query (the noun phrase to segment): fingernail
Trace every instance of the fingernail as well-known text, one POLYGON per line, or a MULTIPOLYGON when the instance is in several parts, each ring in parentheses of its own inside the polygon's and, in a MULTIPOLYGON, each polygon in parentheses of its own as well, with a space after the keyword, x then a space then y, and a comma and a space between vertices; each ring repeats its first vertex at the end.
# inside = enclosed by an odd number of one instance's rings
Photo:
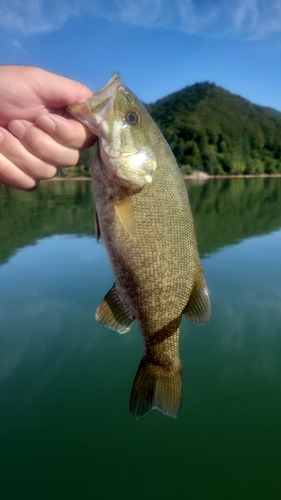
POLYGON ((19 120, 11 120, 8 125, 9 131, 19 139, 23 139, 26 133, 26 128, 24 124, 19 120))
POLYGON ((40 183, 39 179, 38 181, 37 179, 35 185, 31 188, 26 191, 31 192, 37 189, 40 183))
POLYGON ((46 115, 42 115, 36 119, 36 124, 46 131, 50 133, 54 132, 56 126, 55 122, 48 116, 46 115))

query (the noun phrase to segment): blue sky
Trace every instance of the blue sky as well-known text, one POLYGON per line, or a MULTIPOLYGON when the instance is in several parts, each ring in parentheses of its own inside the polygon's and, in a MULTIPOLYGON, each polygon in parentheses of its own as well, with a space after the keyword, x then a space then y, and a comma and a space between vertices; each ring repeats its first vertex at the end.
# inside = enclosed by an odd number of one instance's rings
POLYGON ((272 107, 281 111, 281 0, 83 0, 0 0, 0 64, 26 64, 38 66, 80 81, 95 90, 106 83, 114 71, 120 70, 123 81, 145 102, 152 102, 186 86, 203 81, 213 82, 258 104, 272 107))

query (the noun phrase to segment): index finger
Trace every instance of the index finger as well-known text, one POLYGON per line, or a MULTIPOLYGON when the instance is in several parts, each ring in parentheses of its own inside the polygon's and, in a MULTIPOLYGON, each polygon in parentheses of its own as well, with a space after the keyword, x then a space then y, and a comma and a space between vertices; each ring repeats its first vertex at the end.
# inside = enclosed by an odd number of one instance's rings
POLYGON ((36 125, 38 126, 46 132, 59 143, 70 148, 79 149, 92 146, 96 142, 97 138, 89 129, 65 112, 63 115, 48 113, 40 115, 36 120, 36 125))

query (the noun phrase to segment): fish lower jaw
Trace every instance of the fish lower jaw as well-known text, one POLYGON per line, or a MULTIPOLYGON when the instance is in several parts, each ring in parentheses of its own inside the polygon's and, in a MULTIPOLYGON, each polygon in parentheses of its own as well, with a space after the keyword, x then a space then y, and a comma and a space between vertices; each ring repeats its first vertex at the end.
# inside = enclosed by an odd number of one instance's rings
POLYGON ((145 178, 143 179, 133 179, 126 176, 125 177, 122 171, 121 173, 119 168, 119 170, 115 170, 107 166, 106 165, 106 170, 108 178, 117 184, 127 189, 132 190, 136 190, 144 187, 146 183, 150 183, 145 178))

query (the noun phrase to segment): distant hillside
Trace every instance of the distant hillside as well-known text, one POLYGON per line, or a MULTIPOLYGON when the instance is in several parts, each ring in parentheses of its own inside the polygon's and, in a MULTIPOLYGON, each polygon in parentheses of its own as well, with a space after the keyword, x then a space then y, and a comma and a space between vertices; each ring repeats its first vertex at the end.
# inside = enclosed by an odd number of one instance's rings
MULTIPOLYGON (((195 170, 202 170, 212 175, 225 174, 268 174, 281 173, 281 113, 269 108, 256 105, 213 84, 206 82, 193 85, 185 88, 151 104, 146 106, 152 116, 165 136, 173 151, 183 174, 188 174, 195 170)), ((90 165, 94 152, 93 148, 89 150, 83 150, 81 159, 77 166, 70 169, 62 169, 61 176, 90 176, 90 165)))
POLYGON ((269 108, 256 105, 213 84, 206 82, 187 87, 166 97, 147 107, 150 113, 165 136, 175 155, 183 173, 189 173, 193 170, 203 170, 210 174, 244 174, 281 173, 281 113, 269 108))

